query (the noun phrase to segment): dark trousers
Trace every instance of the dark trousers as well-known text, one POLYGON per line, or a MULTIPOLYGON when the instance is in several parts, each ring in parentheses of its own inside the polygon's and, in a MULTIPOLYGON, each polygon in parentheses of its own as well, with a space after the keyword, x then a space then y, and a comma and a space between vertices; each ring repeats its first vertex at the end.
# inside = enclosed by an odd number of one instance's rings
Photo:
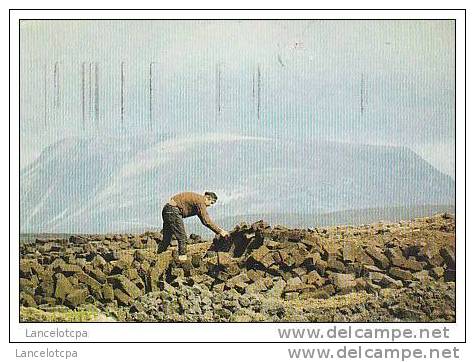
POLYGON ((162 210, 163 228, 162 232, 163 236, 163 243, 160 249, 165 250, 170 245, 173 235, 177 239, 178 245, 178 251, 179 255, 186 255, 186 247, 187 235, 184 226, 183 220, 178 207, 173 206, 167 203, 162 210))

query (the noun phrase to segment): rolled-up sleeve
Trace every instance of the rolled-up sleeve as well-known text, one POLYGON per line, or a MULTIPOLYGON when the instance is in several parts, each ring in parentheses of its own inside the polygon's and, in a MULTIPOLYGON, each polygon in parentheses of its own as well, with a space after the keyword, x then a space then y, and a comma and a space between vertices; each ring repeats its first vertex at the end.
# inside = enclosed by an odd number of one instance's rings
POLYGON ((204 226, 205 226, 217 234, 221 231, 221 228, 216 224, 212 221, 206 209, 206 205, 198 205, 197 215, 204 226))

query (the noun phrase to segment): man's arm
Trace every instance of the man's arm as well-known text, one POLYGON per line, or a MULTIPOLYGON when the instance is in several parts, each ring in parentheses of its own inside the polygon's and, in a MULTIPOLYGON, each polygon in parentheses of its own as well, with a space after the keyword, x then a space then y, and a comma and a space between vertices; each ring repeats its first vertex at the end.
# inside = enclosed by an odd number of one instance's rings
POLYGON ((224 230, 214 223, 211 219, 206 209, 206 205, 201 205, 199 206, 198 207, 198 211, 197 215, 204 226, 205 226, 211 230, 215 233, 221 235, 224 231, 224 230))

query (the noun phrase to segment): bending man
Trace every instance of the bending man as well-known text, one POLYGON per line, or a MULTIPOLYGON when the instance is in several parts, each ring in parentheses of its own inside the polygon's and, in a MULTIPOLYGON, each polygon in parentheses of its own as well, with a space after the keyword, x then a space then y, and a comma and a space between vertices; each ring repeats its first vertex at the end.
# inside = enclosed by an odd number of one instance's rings
POLYGON ((164 207, 162 212, 163 224, 163 244, 162 249, 165 250, 170 243, 174 234, 178 242, 178 252, 180 261, 186 261, 186 244, 187 236, 182 219, 191 216, 198 216, 203 225, 222 237, 228 237, 229 233, 221 228, 212 221, 207 212, 206 208, 214 204, 217 200, 217 195, 213 192, 205 192, 203 195, 191 192, 184 192, 173 196, 164 207))

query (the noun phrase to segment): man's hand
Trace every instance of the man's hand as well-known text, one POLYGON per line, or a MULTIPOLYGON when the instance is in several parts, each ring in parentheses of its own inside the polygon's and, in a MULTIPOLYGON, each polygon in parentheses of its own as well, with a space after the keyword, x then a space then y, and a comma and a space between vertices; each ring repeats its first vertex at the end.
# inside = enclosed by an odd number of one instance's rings
POLYGON ((226 239, 229 238, 230 234, 225 230, 222 229, 219 233, 219 234, 221 237, 226 239))

